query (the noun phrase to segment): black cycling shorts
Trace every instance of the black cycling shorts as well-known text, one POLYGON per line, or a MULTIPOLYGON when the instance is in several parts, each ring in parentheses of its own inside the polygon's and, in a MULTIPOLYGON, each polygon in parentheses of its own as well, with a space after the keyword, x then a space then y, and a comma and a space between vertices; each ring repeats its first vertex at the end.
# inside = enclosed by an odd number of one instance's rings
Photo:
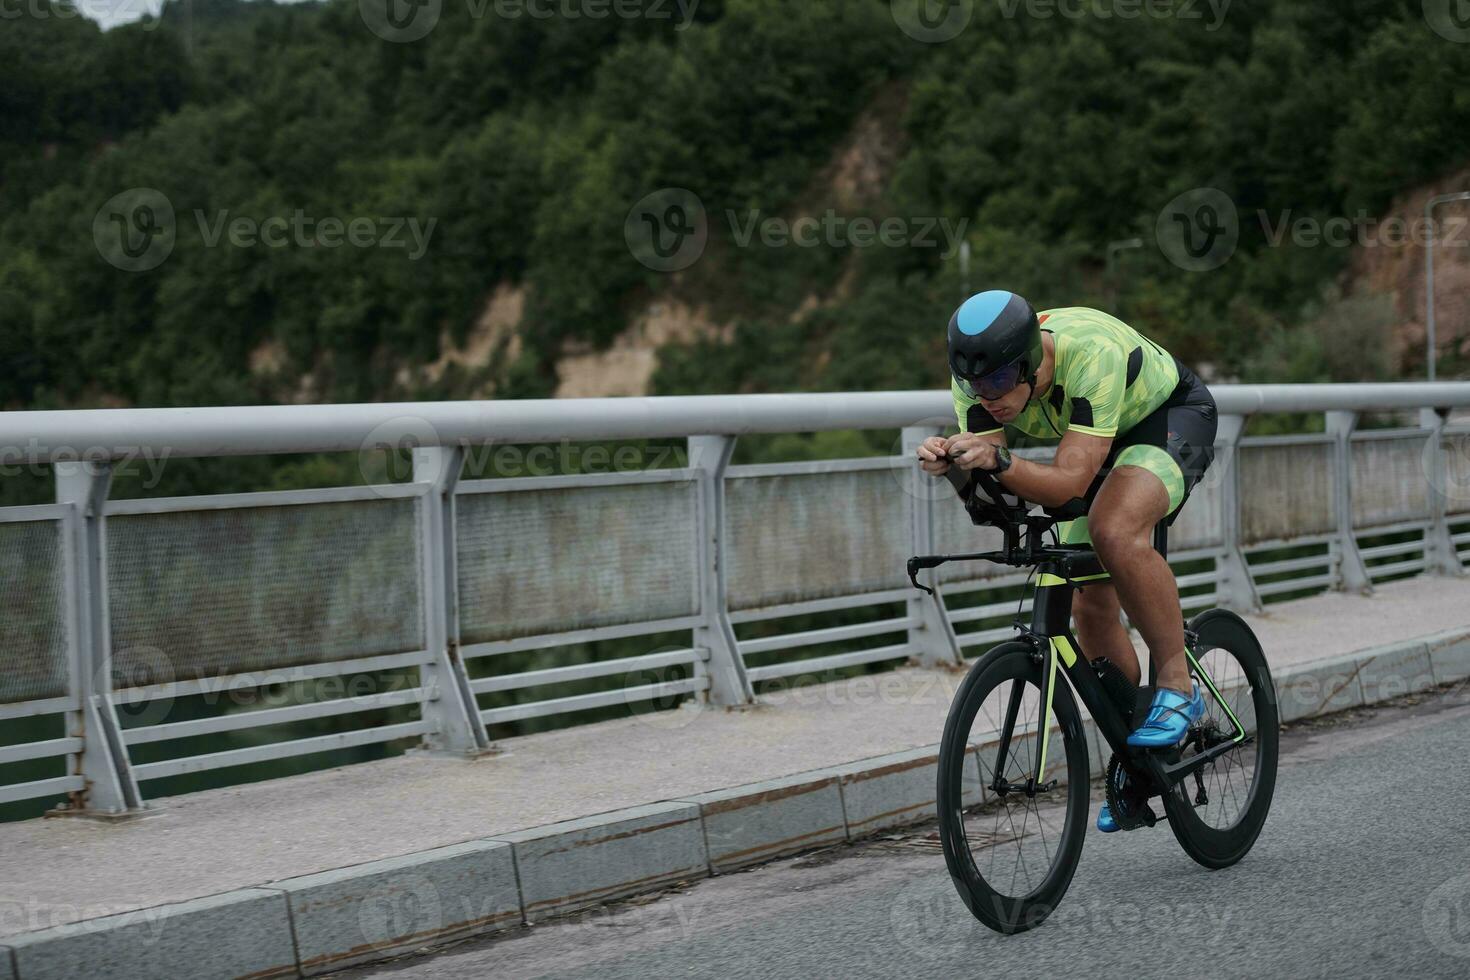
MULTIPOLYGON (((1180 381, 1165 402, 1133 427, 1115 438, 1105 461, 1084 497, 1089 509, 1106 478, 1115 466, 1137 466, 1154 473, 1164 484, 1169 496, 1170 510, 1163 523, 1170 525, 1213 460, 1218 418, 1216 404, 1208 389, 1192 371, 1176 359, 1180 381)), ((1084 518, 1062 528, 1062 540, 1066 543, 1090 543, 1084 518)))

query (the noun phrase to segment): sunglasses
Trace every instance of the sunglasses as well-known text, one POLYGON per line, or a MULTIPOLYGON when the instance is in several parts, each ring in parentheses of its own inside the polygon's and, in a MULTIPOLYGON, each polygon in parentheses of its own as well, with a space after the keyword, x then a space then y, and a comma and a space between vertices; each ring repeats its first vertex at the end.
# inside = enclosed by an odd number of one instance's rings
POLYGON ((1021 380, 1022 366, 1017 362, 978 379, 962 379, 962 385, 970 396, 992 401, 1004 397, 1018 386, 1021 380))

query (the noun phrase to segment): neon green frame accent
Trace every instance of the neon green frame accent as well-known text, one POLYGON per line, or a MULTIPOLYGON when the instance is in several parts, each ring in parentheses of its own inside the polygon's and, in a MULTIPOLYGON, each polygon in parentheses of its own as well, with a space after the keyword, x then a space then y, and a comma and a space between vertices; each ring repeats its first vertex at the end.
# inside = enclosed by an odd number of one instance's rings
POLYGON ((1047 754, 1049 742, 1051 703, 1055 692, 1057 664, 1059 657, 1056 637, 1050 637, 1048 666, 1045 679, 1046 683, 1043 692, 1040 716, 1041 732, 1041 746, 1037 764, 1035 780, 1038 787, 1042 783, 1046 769, 1047 754))
POLYGON ((1051 711, 1051 704, 1057 688, 1057 666, 1059 658, 1068 668, 1074 667, 1078 659, 1078 655, 1068 636, 1049 636, 1049 650, 1041 717, 1041 746, 1035 779, 1039 786, 1044 780, 1049 742, 1051 711))
POLYGON ((1053 648, 1058 651, 1064 664, 1069 668, 1074 666, 1078 659, 1078 655, 1069 638, 1064 635, 1049 637, 1053 648))
POLYGON ((1246 736, 1245 729, 1231 709, 1228 703, 1216 686, 1212 679, 1199 663, 1191 651, 1186 646, 1185 653, 1190 663, 1199 676, 1205 683, 1232 722, 1235 728, 1235 735, 1232 740, 1237 743, 1243 741, 1246 736))
POLYGON ((1042 573, 1038 578, 1038 587, 1052 587, 1064 585, 1071 583, 1084 582, 1106 579, 1111 577, 1110 573, 1104 572, 1096 574, 1067 579, 1050 573, 1042 573))

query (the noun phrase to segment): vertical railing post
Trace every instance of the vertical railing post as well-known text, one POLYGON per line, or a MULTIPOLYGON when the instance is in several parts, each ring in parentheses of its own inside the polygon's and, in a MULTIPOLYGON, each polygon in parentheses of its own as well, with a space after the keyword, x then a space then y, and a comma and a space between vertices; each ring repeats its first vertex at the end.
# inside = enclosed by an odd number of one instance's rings
POLYGON ((1419 413, 1419 425, 1428 432, 1422 458, 1422 473, 1427 482, 1426 498, 1429 510, 1429 525, 1426 531, 1426 571, 1462 578, 1466 574, 1448 526, 1448 478, 1443 440, 1445 415, 1435 408, 1422 408, 1419 413))
MULTIPOLYGON (((915 591, 906 601, 909 622, 908 639, 915 646, 920 664, 927 666, 963 663, 963 656, 937 584, 939 576, 936 569, 925 572, 928 585, 936 590, 932 595, 915 591)), ((909 498, 911 548, 914 555, 934 554, 934 508, 936 492, 941 491, 952 496, 948 481, 935 479, 922 472, 913 460, 916 449, 926 438, 942 434, 945 430, 937 426, 904 427, 901 434, 901 452, 908 462, 906 475, 901 481, 909 498)))
POLYGON ((1216 592, 1220 605, 1238 612, 1255 612, 1262 608, 1260 597, 1255 587, 1243 549, 1242 510, 1240 467, 1240 445, 1249 417, 1228 415, 1220 417, 1215 444, 1217 457, 1216 464, 1221 467, 1222 479, 1220 501, 1221 506, 1222 548, 1216 592))
POLYGON ((735 447, 734 436, 690 436, 687 441, 689 467, 697 472, 699 498, 697 548, 701 624, 694 629, 694 644, 709 652, 708 673, 710 684, 707 697, 712 704, 727 706, 747 704, 754 700, 753 691, 745 669, 728 611, 725 511, 725 474, 735 447))
POLYGON ((1354 526, 1352 474, 1352 436, 1358 422, 1358 413, 1353 411, 1328 411, 1326 415, 1326 428, 1328 433, 1334 436, 1334 507, 1336 519, 1336 537, 1332 546, 1339 559, 1338 564, 1340 588, 1345 591, 1356 591, 1366 594, 1372 592, 1372 583, 1356 541, 1354 526))
POLYGON ((491 748, 459 651, 458 637, 457 568, 455 550, 455 492, 464 462, 464 452, 456 447, 424 447, 412 450, 414 483, 428 485, 424 494, 418 499, 420 576, 426 650, 432 659, 421 668, 421 688, 426 692, 421 711, 430 728, 423 738, 426 749, 470 755, 491 748))
POLYGON ((79 707, 68 715, 69 734, 85 742, 76 762, 76 773, 86 781, 85 789, 73 795, 67 812, 104 815, 115 815, 143 809, 142 798, 129 759, 111 695, 112 687, 111 645, 107 620, 105 509, 113 470, 108 462, 72 460, 53 463, 57 502, 73 505, 67 524, 65 566, 69 601, 70 690, 79 707))

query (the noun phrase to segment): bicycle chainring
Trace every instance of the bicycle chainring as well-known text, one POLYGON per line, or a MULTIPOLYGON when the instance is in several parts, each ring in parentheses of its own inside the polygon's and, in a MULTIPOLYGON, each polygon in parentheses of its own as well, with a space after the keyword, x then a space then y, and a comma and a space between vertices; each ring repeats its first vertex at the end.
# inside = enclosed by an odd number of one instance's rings
POLYGON ((1111 757, 1106 771, 1105 784, 1106 799, 1113 818, 1121 830, 1132 830, 1146 826, 1151 827, 1156 823, 1157 817, 1149 806, 1146 790, 1141 789, 1145 782, 1138 774, 1129 772, 1115 753, 1111 757), (1118 789, 1120 771, 1128 776, 1122 789, 1118 789))

